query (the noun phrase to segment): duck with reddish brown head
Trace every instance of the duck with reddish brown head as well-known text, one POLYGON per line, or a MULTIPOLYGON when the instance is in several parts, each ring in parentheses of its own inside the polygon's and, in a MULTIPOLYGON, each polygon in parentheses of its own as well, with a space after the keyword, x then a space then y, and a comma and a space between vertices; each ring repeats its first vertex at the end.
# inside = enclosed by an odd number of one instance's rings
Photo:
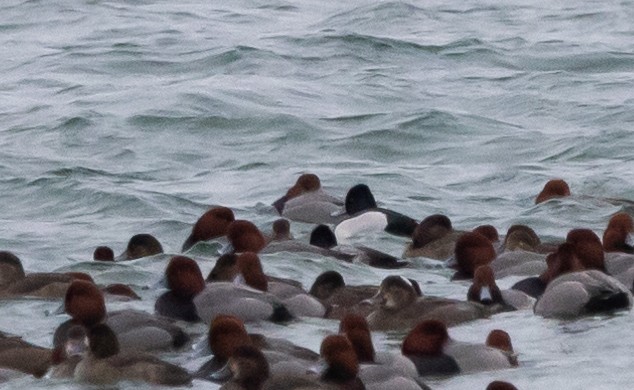
MULTIPOLYGON (((544 317, 571 318, 589 314, 610 313, 619 310, 629 310, 632 305, 632 295, 628 288, 614 278, 596 269, 588 269, 579 255, 580 244, 566 243, 560 245, 553 257, 549 256, 549 267, 546 277, 548 281, 546 289, 537 302, 534 309, 535 313, 544 317)), ((590 261, 585 257, 586 264, 597 264, 595 259, 590 261)), ((582 254, 587 256, 591 254, 590 250, 582 254)))
POLYGON ((208 283, 203 291, 194 297, 194 302, 198 314, 204 322, 211 323, 214 317, 221 314, 232 315, 237 317, 246 322, 269 320, 275 322, 286 322, 294 317, 279 298, 267 292, 269 285, 268 281, 262 270, 262 266, 256 254, 252 252, 246 252, 235 256, 238 273, 232 282, 218 282, 208 283))
POLYGON ((570 189, 568 185, 564 180, 560 179, 552 179, 547 182, 542 190, 538 195, 535 200, 535 204, 538 204, 554 198, 559 198, 569 196, 571 195, 570 189))
POLYGON ((500 290, 495 281, 494 272, 488 265, 484 265, 477 268, 474 275, 473 282, 468 291, 467 298, 470 301, 477 302, 487 306, 492 314, 500 312, 532 308, 535 300, 526 294, 516 290, 500 290))
POLYGON ((202 274, 198 265, 193 259, 183 256, 173 256, 165 270, 165 277, 169 290, 160 296, 155 303, 155 312, 160 315, 171 318, 183 320, 189 322, 196 322, 200 320, 193 302, 193 298, 205 288, 205 283, 202 274))
POLYGON ((394 388, 412 390, 428 389, 425 385, 417 382, 418 373, 412 361, 404 356, 400 352, 384 351, 375 352, 368 324, 363 316, 356 314, 347 314, 340 322, 339 332, 347 337, 354 349, 360 364, 359 377, 368 389, 381 389, 394 388))
POLYGON ((314 174, 302 174, 284 196, 274 202, 273 205, 280 215, 288 219, 295 221, 318 224, 323 223, 333 224, 339 222, 342 218, 335 215, 342 209, 343 201, 339 198, 328 194, 321 186, 320 178, 314 174))
POLYGON ((489 264, 496 258, 496 253, 490 240, 481 234, 474 232, 467 232, 460 236, 455 245, 455 259, 457 267, 457 271, 454 275, 452 279, 471 279, 476 269, 480 266, 489 264))
POLYGON ((603 247, 606 252, 621 252, 630 254, 634 253, 634 248, 632 245, 630 236, 634 230, 634 222, 629 214, 621 212, 612 216, 609 221, 608 225, 603 235, 603 247))
POLYGON ((233 211, 226 207, 218 206, 212 208, 204 213, 195 223, 190 234, 183 244, 181 251, 184 252, 188 250, 198 242, 210 240, 226 235, 229 224, 235 220, 235 217, 233 211))
POLYGON ((228 315, 219 315, 214 318, 209 327, 207 342, 214 357, 202 365, 194 375, 195 377, 212 381, 217 382, 216 375, 227 363, 229 359, 236 349, 244 345, 251 345, 253 344, 242 321, 236 317, 228 315))
POLYGON ((263 234, 260 231, 252 222, 244 220, 235 220, 228 225, 227 232, 227 237, 231 247, 230 252, 240 253, 243 252, 250 252, 259 253, 266 245, 266 241, 263 234))
POLYGON ((424 320, 416 325, 407 335, 404 340, 401 348, 402 354, 412 360, 415 365, 420 376, 443 375, 451 375, 459 373, 460 369, 455 359, 444 352, 446 346, 449 341, 449 336, 446 325, 442 322, 437 320, 424 320))
POLYGON ((72 282, 66 293, 64 305, 65 312, 70 315, 71 319, 61 324, 54 333, 54 343, 56 347, 65 344, 68 329, 75 325, 81 325, 88 329, 97 324, 105 322, 116 332, 123 349, 146 350, 162 350, 179 348, 185 344, 189 339, 182 329, 166 319, 143 312, 134 310, 120 310, 106 313, 104 297, 100 289, 91 282, 80 280, 72 282))
POLYGON ((322 382, 335 386, 337 388, 353 390, 358 389, 365 389, 364 385, 358 377, 359 367, 358 360, 353 347, 349 340, 344 335, 332 335, 324 337, 320 349, 320 354, 328 366, 321 375, 322 382))

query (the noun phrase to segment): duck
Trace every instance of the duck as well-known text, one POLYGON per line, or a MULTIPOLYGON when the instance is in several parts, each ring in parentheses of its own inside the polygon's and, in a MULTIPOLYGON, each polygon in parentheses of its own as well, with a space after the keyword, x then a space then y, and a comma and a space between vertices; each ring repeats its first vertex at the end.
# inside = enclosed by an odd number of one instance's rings
POLYGON ((46 374, 52 363, 52 350, 48 348, 38 346, 23 340, 22 337, 0 332, 0 368, 14 371, 34 376, 39 379, 46 374))
POLYGON ((25 297, 32 297, 50 299, 56 299, 64 297, 69 286, 75 280, 81 280, 94 281, 88 274, 80 272, 75 272, 59 273, 55 272, 35 273, 25 273, 21 260, 14 253, 7 251, 0 251, 0 298, 11 299, 25 297))
MULTIPOLYGON (((240 274, 240 270, 238 266, 238 260, 239 254, 230 253, 222 255, 219 257, 205 280, 207 283, 221 281, 233 282, 240 274)), ((300 290, 302 287, 301 283, 295 280, 268 275, 265 276, 268 282, 278 282, 294 286, 300 290)))
POLYGON ((192 248, 197 242, 211 240, 226 235, 229 224, 235 220, 235 216, 233 212, 230 208, 222 206, 216 206, 205 212, 195 223, 190 234, 182 245, 181 252, 185 252, 192 248))
POLYGON ((275 390, 318 390, 322 389, 335 390, 360 390, 366 388, 358 377, 359 364, 351 344, 344 335, 328 335, 323 340, 320 349, 320 355, 325 364, 322 372, 316 373, 279 373, 271 372, 267 358, 258 348, 250 345, 243 345, 236 348, 226 366, 232 375, 231 381, 219 388, 225 390, 248 390, 252 389, 275 390))
POLYGON ((96 247, 93 253, 93 260, 96 261, 114 262, 115 260, 114 251, 108 246, 99 246, 97 247, 96 247))
POLYGON ((587 263, 596 264, 596 261, 583 260, 579 258, 576 245, 567 242, 559 246, 558 250, 551 259, 549 266, 549 281, 544 292, 537 301, 534 308, 535 314, 548 318, 572 318, 592 314, 608 313, 618 310, 630 310, 632 305, 632 294, 628 288, 614 278, 599 270, 587 267, 587 263))
POLYGON ((570 230, 566 237, 566 241, 558 246, 556 250, 546 256, 546 266, 544 270, 538 258, 532 264, 536 272, 543 270, 538 276, 534 276, 518 281, 510 289, 519 290, 535 298, 539 298, 545 291, 549 283, 558 276, 564 273, 589 269, 595 269, 603 272, 607 271, 604 254, 601 242, 597 235, 592 230, 579 228, 570 230), (564 262, 559 258, 558 253, 565 243, 565 251, 572 251, 572 255, 564 254, 564 262))
POLYGON ((266 355, 256 347, 251 345, 243 345, 236 348, 223 369, 217 376, 223 379, 227 378, 230 380, 219 388, 222 390, 318 390, 327 389, 331 390, 340 389, 343 387, 331 386, 320 382, 319 378, 316 374, 308 372, 304 369, 303 372, 278 372, 271 367, 266 355))
POLYGON ((451 280, 458 280, 471 279, 475 270, 480 266, 490 264, 496 257, 496 252, 490 240, 482 234, 473 231, 463 233, 456 242, 454 253, 454 258, 456 271, 451 280))
POLYGON ((519 390, 514 385, 509 382, 496 380, 497 381, 493 381, 488 384, 485 390, 519 390))
POLYGON ((116 332, 122 348, 143 351, 171 350, 180 348, 189 341, 189 337, 181 328, 165 318, 137 310, 128 309, 106 312, 105 300, 102 292, 95 284, 84 280, 74 280, 68 288, 64 300, 64 311, 72 318, 59 325, 54 334, 53 343, 55 347, 65 344, 67 336, 68 329, 76 325, 81 325, 87 329, 101 323, 106 323, 116 332))
POLYGON ((348 242, 350 238, 364 232, 375 232, 384 231, 394 235, 406 237, 411 237, 418 223, 417 221, 412 218, 391 210, 383 208, 379 208, 369 187, 365 184, 357 184, 349 189, 345 201, 345 219, 338 223, 335 227, 334 232, 339 242, 348 242))
POLYGON ((449 336, 446 324, 440 320, 423 320, 414 327, 405 337, 401 347, 402 353, 413 361, 420 376, 443 376, 482 371, 512 368, 518 364, 514 353, 509 353, 508 349, 512 349, 512 345, 508 345, 510 338, 506 332, 499 330, 492 331, 488 337, 490 345, 461 342, 453 340, 449 336), (498 344, 503 344, 503 349, 498 348, 498 344))
POLYGON ((630 241, 630 236, 634 230, 634 222, 629 214, 623 212, 619 212, 612 216, 609 221, 607 228, 604 232, 602 241, 605 252, 617 252, 630 254, 634 254, 634 248, 630 241))
POLYGON ((480 234, 484 236, 489 239, 494 246, 498 245, 500 240, 499 234, 498 231, 493 225, 486 224, 484 225, 480 225, 473 229, 472 231, 480 234))
POLYGON ((538 195, 535 200, 535 204, 539 204, 555 198, 560 198, 570 196, 571 194, 569 186, 565 180, 561 179, 550 179, 544 186, 542 190, 538 195))
POLYGON ((525 225, 516 224, 509 227, 500 251, 490 265, 498 278, 502 278, 508 276, 531 276, 541 274, 546 268, 546 255, 557 248, 550 244, 542 244, 540 239, 533 229, 525 225))
POLYGON ((290 230, 290 224, 289 220, 282 218, 275 220, 272 224, 272 230, 270 234, 266 238, 267 246, 271 244, 271 242, 279 242, 290 241, 294 239, 294 238, 290 230))
POLYGON ((281 300, 265 291, 268 286, 265 276, 257 270, 257 266, 250 265, 251 258, 250 254, 245 260, 245 267, 248 266, 249 272, 236 282, 217 282, 207 283, 204 290, 195 296, 193 300, 197 313, 204 322, 208 324, 218 315, 223 314, 235 316, 246 322, 254 322, 266 320, 274 322, 286 322, 295 318, 281 300))
POLYGON ((163 247, 157 238, 150 234, 144 233, 133 235, 129 240, 124 252, 115 258, 115 261, 123 261, 139 259, 140 258, 152 256, 163 253, 163 247))
POLYGON ((378 308, 378 304, 371 301, 370 299, 375 296, 379 289, 379 286, 368 285, 352 286, 346 284, 342 275, 338 271, 330 270, 324 272, 317 276, 310 289, 309 293, 321 301, 327 309, 325 316, 327 318, 340 320, 345 315, 349 313, 361 314, 365 317, 378 308))
POLYGON ((409 280, 400 276, 388 276, 382 281, 378 292, 373 300, 379 303, 379 307, 367 316, 370 329, 385 331, 410 329, 424 319, 439 319, 450 325, 455 325, 465 322, 487 317, 491 314, 490 309, 479 303, 429 296, 418 296, 415 288, 409 280))
POLYGON ((455 359, 460 369, 460 373, 466 373, 496 370, 512 368, 518 366, 517 354, 514 352, 510 336, 506 331, 499 329, 495 329, 490 331, 484 344, 462 342, 451 340, 446 344, 445 352, 455 359))
POLYGON ((391 389, 395 388, 416 390, 429 389, 426 385, 416 380, 418 374, 415 366, 412 361, 404 356, 399 352, 394 353, 386 351, 376 352, 372 343, 371 335, 367 320, 363 316, 356 314, 347 314, 341 320, 339 330, 340 334, 344 334, 352 344, 360 364, 359 377, 367 389, 391 389))
POLYGON ((78 382, 94 384, 115 384, 121 381, 143 382, 160 385, 177 386, 187 385, 191 383, 192 377, 187 371, 179 366, 163 361, 152 355, 144 353, 120 351, 119 344, 116 334, 108 325, 100 323, 89 328, 87 332, 88 340, 88 351, 75 367, 74 377, 78 382))
POLYGON ((283 217, 290 220, 301 222, 319 224, 334 224, 340 222, 342 218, 339 214, 344 203, 341 199, 326 192, 321 186, 321 181, 317 175, 310 173, 306 173, 301 175, 287 193, 272 204, 279 214, 283 217))
POLYGON ((267 278, 263 271, 260 259, 254 252, 243 252, 236 256, 235 267, 236 274, 227 276, 233 277, 232 281, 236 286, 255 290, 269 295, 274 299, 276 299, 296 317, 300 316, 321 317, 325 314, 326 309, 318 300, 311 296, 299 285, 295 282, 289 282, 280 278, 267 278))
MULTIPOLYGON (((283 239, 269 240, 268 244, 259 253, 297 252, 298 253, 312 253, 318 255, 332 258, 346 262, 353 262, 356 255, 355 253, 348 253, 331 248, 336 246, 336 239, 330 228, 325 225, 317 225, 311 232, 309 243, 295 239, 283 239), (326 231, 322 232, 325 227, 326 231)), ((289 237, 288 233, 281 236, 284 237, 289 237)))
POLYGON ((477 268, 474 274, 473 282, 468 291, 466 300, 480 303, 484 305, 489 306, 492 313, 525 309, 532 309, 536 299, 518 290, 500 290, 495 281, 494 273, 491 267, 486 264, 477 268))
POLYGON ((445 260, 451 257, 454 253, 455 244, 458 239, 465 231, 454 230, 450 220, 446 215, 440 214, 433 214, 423 219, 415 228, 411 236, 412 242, 408 244, 403 254, 403 258, 424 257, 437 260, 445 260))
POLYGON ((188 257, 179 255, 171 258, 164 272, 166 282, 169 290, 158 297, 155 303, 155 312, 164 317, 191 322, 197 322, 201 321, 193 301, 193 297, 204 290, 206 284, 201 271, 196 261, 188 257))
POLYGON ((267 246, 267 242, 265 237, 255 224, 246 220, 235 220, 228 225, 226 235, 229 242, 228 247, 224 249, 224 253, 232 253, 251 252, 258 253, 267 246))
POLYGON ((213 358, 201 366, 193 376, 215 382, 223 380, 219 374, 237 348, 246 345, 256 347, 264 353, 274 372, 289 372, 290 367, 295 371, 301 371, 303 367, 312 366, 317 362, 319 355, 313 351, 296 345, 287 340, 268 337, 260 334, 247 333, 244 323, 238 317, 227 315, 217 315, 210 325, 207 339, 210 350, 213 354, 213 358))
POLYGON ((320 348, 320 355, 327 365, 320 377, 320 381, 335 388, 354 390, 366 388, 358 376, 359 370, 359 364, 356 354, 352 345, 346 336, 338 334, 326 336, 322 342, 320 348))
POLYGON ((447 326, 441 321, 428 319, 420 322, 411 329, 403 340, 401 347, 402 354, 410 359, 415 365, 419 376, 446 376, 458 374, 461 371, 456 360, 445 352, 445 347, 449 340, 449 336, 447 326))
POLYGON ((318 225, 311 231, 310 240, 310 245, 316 247, 326 250, 325 255, 334 257, 346 261, 366 264, 372 267, 386 269, 393 269, 406 267, 412 264, 407 261, 403 261, 393 256, 388 254, 363 245, 338 245, 336 236, 328 226, 324 225, 318 225))

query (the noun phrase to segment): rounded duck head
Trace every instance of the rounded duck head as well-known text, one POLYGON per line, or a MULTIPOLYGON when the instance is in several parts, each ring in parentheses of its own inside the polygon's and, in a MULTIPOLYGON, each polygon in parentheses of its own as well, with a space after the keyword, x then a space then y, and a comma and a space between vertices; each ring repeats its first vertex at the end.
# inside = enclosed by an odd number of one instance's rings
POLYGON ((359 365, 357 357, 353 347, 349 340, 344 335, 328 335, 322 342, 320 349, 320 355, 325 361, 328 367, 322 375, 322 380, 327 382, 342 383, 348 383, 354 381, 357 377, 359 369, 359 365))
POLYGON ((141 234, 137 234, 130 238, 125 253, 121 256, 123 260, 131 260, 163 253, 163 249, 161 243, 152 235, 143 233, 141 234))
POLYGON ((193 226, 192 231, 182 247, 182 251, 185 251, 189 249, 198 242, 204 241, 223 236, 227 233, 227 229, 230 223, 234 221, 235 217, 233 211, 226 207, 218 206, 212 208, 204 213, 193 226))
POLYGON ((110 247, 106 246, 99 246, 94 250, 93 255, 93 260, 96 261, 109 261, 114 262, 115 260, 114 252, 110 247))
POLYGON ((556 252, 546 257, 547 265, 548 267, 545 273, 544 281, 547 283, 564 274, 573 272, 584 271, 586 268, 577 256, 575 247, 569 243, 564 243, 559 245, 556 252))
POLYGON ((5 285, 7 285, 15 281, 22 279, 26 276, 23 266, 20 259, 12 253, 7 251, 0 251, 0 288, 5 285))
POLYGON ((447 216, 440 214, 434 214, 423 219, 416 227, 412 235, 412 248, 420 248, 452 232, 453 228, 450 220, 447 216))
POLYGON ((479 302, 483 304, 492 304, 496 303, 503 304, 504 302, 501 292, 495 281, 494 273, 490 266, 485 265, 477 268, 474 274, 473 282, 470 288, 469 288, 467 296, 469 301, 479 302), (481 292, 483 288, 488 288, 490 297, 482 298, 481 292))
POLYGON ((357 184, 348 191, 345 201, 345 209, 348 215, 353 215, 369 209, 378 208, 374 197, 369 187, 365 184, 357 184))
POLYGON ((510 336, 506 331, 498 329, 493 329, 488 335, 486 341, 486 345, 503 351, 512 353, 514 352, 510 336))
POLYGON ((336 271, 330 270, 331 271, 326 271, 321 274, 317 276, 308 293, 319 299, 324 300, 329 298, 337 289, 345 287, 345 282, 343 277, 340 273, 336 271))
POLYGON ((245 345, 252 345, 252 340, 247 332, 243 322, 238 317, 227 315, 218 315, 213 320, 210 325, 208 333, 208 343, 211 350, 217 360, 223 362, 230 358, 236 348, 245 345))
POLYGON ((528 251, 534 251, 541 243, 540 239, 533 229, 525 225, 512 225, 508 230, 504 242, 504 249, 507 251, 523 250, 528 251))
POLYGON ((573 229, 567 234, 566 241, 574 246, 574 253, 580 261, 584 268, 589 269, 596 269, 606 273, 603 246, 600 239, 591 229, 573 229))
POLYGON ((606 252, 617 252, 634 253, 634 248, 628 241, 629 236, 634 230, 634 222, 629 214, 624 212, 620 212, 611 217, 603 236, 603 247, 606 252))
POLYGON ((467 232, 459 237, 456 243, 455 250, 455 257, 458 268, 457 274, 454 278, 462 277, 463 278, 472 278, 475 270, 480 266, 487 265, 493 261, 496 256, 495 250, 490 240, 481 234, 474 232, 467 232))
POLYGON ((295 184, 287 190, 286 194, 277 200, 272 204, 280 215, 283 212, 286 202, 291 199, 295 198, 305 193, 319 190, 321 186, 320 180, 318 176, 314 174, 307 173, 300 175, 295 184))
POLYGON ((389 310, 398 310, 407 306, 416 300, 420 295, 410 280, 400 276, 387 276, 382 282, 377 293, 377 297, 380 301, 382 307, 389 310))
POLYGON ((337 246, 337 240, 335 235, 330 228, 326 225, 320 224, 313 229, 310 235, 309 243, 311 245, 326 249, 330 249, 337 246))
POLYGON ((490 225, 481 225, 473 229, 473 233, 474 232, 481 234, 486 237, 493 243, 495 243, 499 241, 499 235, 497 230, 494 226, 490 225))
POLYGON ((290 240, 293 239, 292 235, 290 231, 290 222, 285 219, 278 219, 273 222, 272 227, 272 235, 271 240, 278 241, 290 240))
POLYGON ((552 179, 547 182, 542 190, 538 195, 535 200, 535 204, 538 204, 554 198, 566 197, 571 195, 570 189, 568 185, 564 180, 560 179, 552 179))
POLYGON ((232 281, 239 273, 237 265, 237 254, 232 253, 222 255, 218 258, 214 266, 208 275, 206 279, 207 282, 218 281, 232 281))
POLYGON ((502 351, 508 355, 512 366, 518 366, 517 358, 514 350, 512 344, 511 338, 509 334, 505 331, 500 329, 493 329, 487 337, 485 344, 490 347, 495 348, 502 351))
POLYGON ((88 327, 102 322, 106 316, 106 310, 104 298, 102 293, 96 285, 90 282, 82 280, 76 280, 71 283, 66 292, 64 303, 65 312, 72 317, 75 321, 83 324, 88 327))
POLYGON ((286 194, 287 200, 294 198, 308 192, 318 191, 321 187, 321 183, 319 178, 317 175, 309 173, 300 175, 295 184, 288 190, 286 194))
POLYGON ((244 252, 248 251, 257 253, 266 246, 266 240, 260 231, 252 222, 244 220, 236 220, 229 225, 227 231, 227 237, 233 248, 236 253, 244 252))
POLYGON ((437 320, 424 320, 417 325, 408 333, 403 342, 401 350, 402 354, 408 356, 437 356, 442 354, 445 346, 449 340, 449 336, 446 325, 442 322, 437 320))
POLYGON ((259 257, 254 252, 244 252, 237 256, 237 265, 241 275, 248 286, 261 291, 268 291, 268 282, 264 273, 262 267, 259 257))
POLYGON ((81 280, 89 282, 94 283, 94 279, 88 274, 83 272, 66 272, 68 273, 64 273, 69 276, 72 280, 81 280))
POLYGON ((514 385, 508 382, 502 381, 492 381, 486 388, 486 390, 518 390, 514 385))
POLYGON ((362 316, 357 314, 349 313, 343 317, 340 323, 339 332, 345 335, 351 343, 354 349, 360 363, 367 363, 374 362, 375 358, 375 353, 367 320, 362 316))
POLYGON ((264 354, 254 346, 248 345, 243 345, 236 348, 228 361, 228 365, 232 375, 232 382, 237 384, 241 389, 250 390, 258 390, 263 388, 264 382, 270 377, 270 370, 268 362, 264 354))
POLYGON ((193 259, 183 256, 175 256, 171 258, 165 271, 165 275, 168 287, 176 296, 183 298, 191 298, 201 292, 205 287, 205 282, 198 264, 193 259))

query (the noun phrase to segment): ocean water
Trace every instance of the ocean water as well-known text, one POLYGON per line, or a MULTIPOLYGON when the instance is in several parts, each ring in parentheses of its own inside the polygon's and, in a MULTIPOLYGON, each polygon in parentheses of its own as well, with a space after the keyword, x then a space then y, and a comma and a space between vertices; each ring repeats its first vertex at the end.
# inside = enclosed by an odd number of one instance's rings
MULTIPOLYGON (((354 0, 345 2, 258 0, 169 2, 158 0, 100 1, 5 1, 0 4, 0 163, 0 248, 19 255, 27 271, 83 270, 98 282, 129 282, 144 299, 140 302, 112 305, 108 308, 135 307, 151 312, 168 255, 108 266, 91 264, 92 252, 97 245, 108 245, 122 253, 130 236, 140 232, 155 234, 168 254, 178 253, 195 220, 212 205, 224 205, 266 230, 277 216, 271 205, 304 171, 319 174, 326 189, 343 197, 352 184, 368 183, 380 204, 419 219, 438 212, 448 215, 456 228, 467 229, 490 223, 503 232, 514 223, 528 223, 544 238, 562 238, 571 228, 588 227, 601 235, 611 213, 631 210, 634 149, 634 1, 626 1, 394 1, 354 0), (535 206, 533 200, 545 182, 555 177, 567 179, 574 197, 535 206)), ((521 364, 517 369, 460 376, 428 382, 436 389, 484 389, 492 379, 506 379, 521 389, 629 389, 633 381, 632 364, 631 312, 569 321, 546 320, 526 311, 505 314, 450 329, 450 335, 459 341, 483 341, 491 328, 504 328, 510 333, 521 364)), ((468 284, 449 282, 450 271, 421 258, 410 269, 392 272, 342 264, 312 256, 281 253, 262 256, 265 271, 276 276, 294 277, 308 286, 325 269, 338 269, 350 284, 379 283, 384 276, 397 272, 419 280, 426 294, 465 298, 468 284)), ((68 317, 54 314, 61 302, 21 300, 1 302, 0 330, 15 333, 36 344, 51 346, 53 329, 68 317)), ((324 335, 337 331, 335 321, 309 319, 286 326, 262 325, 250 327, 316 349, 324 335)), ((402 252, 406 240, 378 233, 357 240, 397 256, 402 252)), ((26 377, 3 384, 3 388, 83 388, 70 381, 39 380, 26 377)), ((163 356, 194 371, 206 359, 198 343, 191 351, 163 356)), ((214 265, 217 247, 197 247, 193 253, 205 274, 214 265)), ((402 334, 374 334, 378 349, 398 348, 402 334)), ((312 226, 292 223, 294 236, 304 238, 312 226)), ((201 341, 205 328, 199 324, 188 329, 201 341)), ((195 388, 217 389, 217 385, 195 382, 195 388)), ((509 287, 515 280, 499 280, 500 287, 509 287)), ((120 388, 137 388, 138 384, 122 384, 120 388)))

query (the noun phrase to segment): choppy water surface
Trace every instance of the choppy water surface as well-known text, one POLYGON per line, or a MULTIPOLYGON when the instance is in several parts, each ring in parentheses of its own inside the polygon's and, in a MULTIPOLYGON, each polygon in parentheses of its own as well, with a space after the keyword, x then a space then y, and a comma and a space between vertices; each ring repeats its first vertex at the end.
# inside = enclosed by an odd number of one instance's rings
MULTIPOLYGON (((528 223, 544 237, 563 237, 571 227, 589 227, 601 234, 611 214, 627 207, 601 198, 632 198, 634 140, 634 2, 630 1, 431 1, 385 2, 361 0, 343 2, 299 1, 32 1, 4 1, 0 6, 0 76, 0 249, 16 252, 29 271, 86 270, 99 282, 119 281, 132 284, 145 300, 110 308, 133 306, 152 311, 154 298, 162 292, 153 289, 165 267, 167 256, 107 267, 88 265, 95 247, 106 243, 121 252, 130 236, 143 231, 157 236, 168 253, 177 253, 197 217, 214 203, 232 207, 238 216, 266 229, 277 216, 270 206, 302 172, 317 172, 327 190, 343 195, 354 183, 367 182, 382 205, 420 219, 435 212, 446 213, 458 228, 469 229, 488 222, 503 232, 513 223, 528 223), (533 200, 545 182, 551 177, 566 178, 577 197, 534 207, 533 200)), ((462 376, 429 382, 436 389, 477 389, 500 377, 524 389, 629 388, 634 379, 632 364, 631 314, 566 322, 541 319, 521 311, 450 329, 453 338, 481 342, 491 328, 503 328, 510 332, 522 366, 518 369, 462 376)), ((23 301, 1 303, 0 330, 16 333, 37 344, 51 345, 53 329, 67 317, 53 314, 60 302, 23 301)), ((283 253, 263 256, 265 270, 273 275, 298 277, 307 287, 322 270, 336 268, 351 283, 378 283, 389 272, 338 264, 318 258, 283 253)), ((421 281, 425 293, 464 298, 468 286, 447 281, 451 271, 419 263, 402 273, 421 281)), ((282 327, 264 325, 264 330, 316 349, 324 335, 337 330, 336 322, 311 320, 282 327)), ((378 234, 360 240, 398 256, 407 240, 378 234)), ((14 388, 72 388, 74 383, 24 378, 7 384, 14 388)), ((207 359, 196 351, 166 356, 192 370, 207 359)), ((400 335, 375 335, 380 348, 398 347, 400 335)), ((204 273, 213 266, 216 253, 204 250, 197 254, 204 273)), ((293 233, 302 238, 312 226, 293 224, 293 233)), ((500 286, 509 287, 514 280, 501 280, 500 286)), ((196 388, 217 386, 197 381, 196 388)), ((190 329, 200 334, 206 329, 201 325, 190 329)))

